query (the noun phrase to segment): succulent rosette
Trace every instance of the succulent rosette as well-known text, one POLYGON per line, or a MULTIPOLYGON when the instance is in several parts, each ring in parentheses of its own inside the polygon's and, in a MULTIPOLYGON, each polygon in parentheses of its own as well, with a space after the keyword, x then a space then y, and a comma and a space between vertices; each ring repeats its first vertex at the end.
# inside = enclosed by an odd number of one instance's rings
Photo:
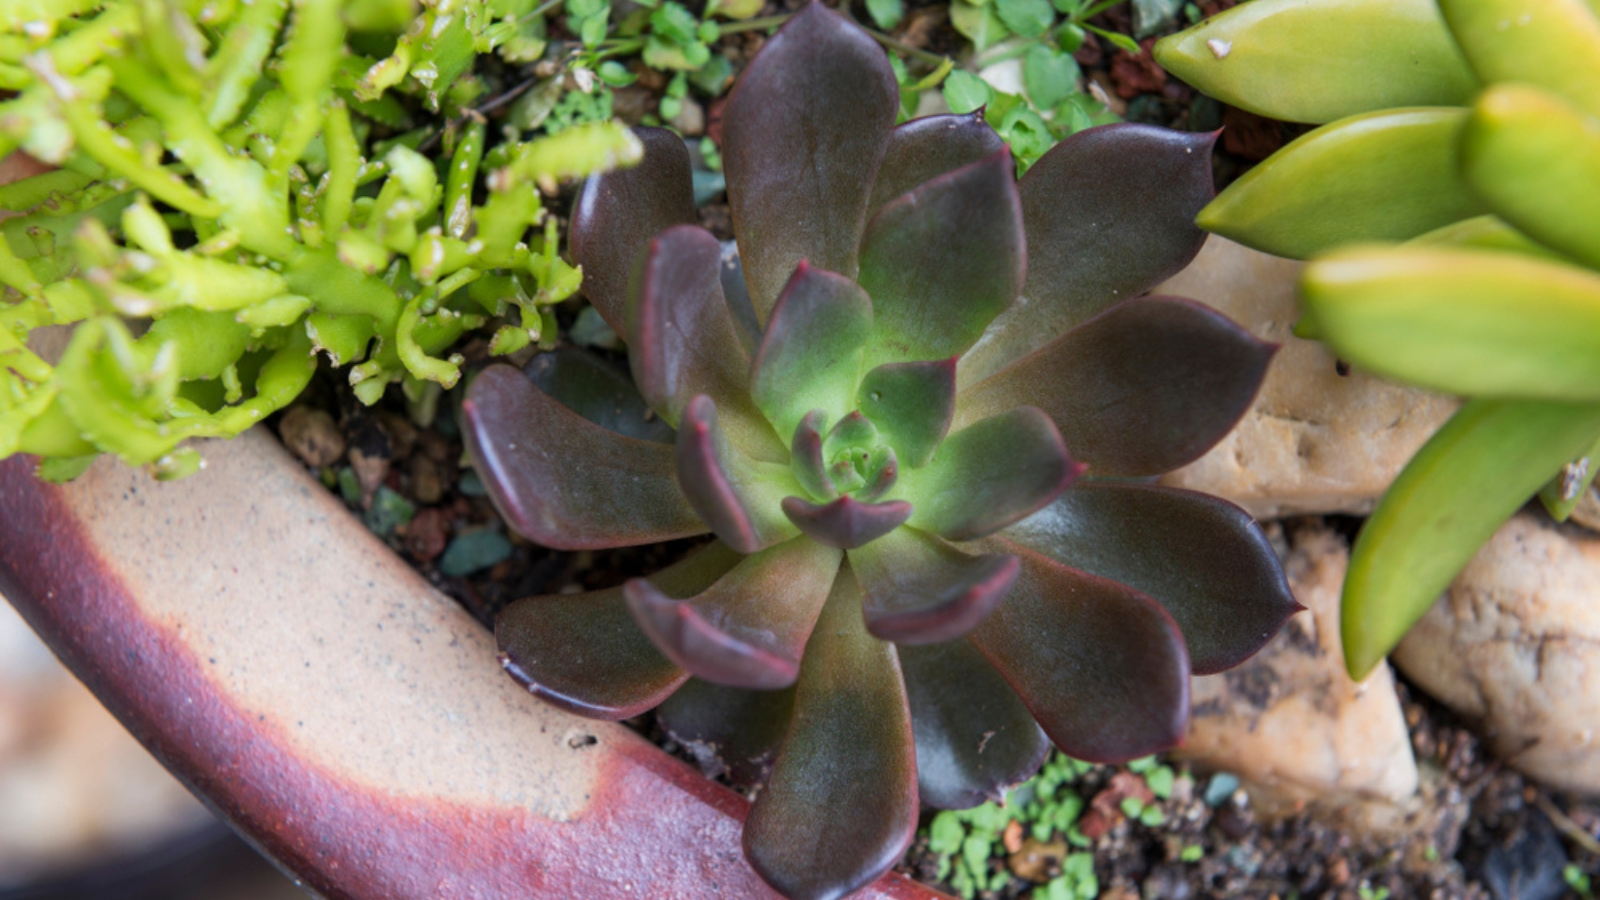
POLYGON ((894 126, 899 94, 887 58, 867 34, 815 3, 770 38, 726 104, 723 149, 738 255, 694 222, 689 159, 680 137, 642 128, 643 163, 589 180, 573 213, 570 242, 592 304, 628 343, 633 382, 577 350, 541 355, 525 373, 503 365, 482 371, 463 404, 471 458, 509 525, 536 542, 561 549, 604 549, 712 533, 716 539, 660 573, 608 591, 528 598, 508 607, 496 626, 506 668, 541 698, 583 715, 620 720, 654 708, 680 741, 714 749, 736 782, 766 781, 744 826, 745 853, 759 874, 787 897, 840 897, 888 870, 913 838, 919 806, 971 807, 1031 775, 1053 743, 1075 758, 1119 762, 1175 745, 1187 725, 1189 675, 1228 669, 1256 651, 1296 608, 1270 545, 1246 512, 1212 497, 1150 484, 1150 478, 1198 458, 1231 428, 1253 399, 1274 350, 1216 312, 1187 300, 1143 294, 1191 261, 1204 238, 1191 221, 1212 195, 1209 137, 1123 124, 1081 131, 1045 155, 1018 183, 1009 150, 979 116, 935 116, 894 126))

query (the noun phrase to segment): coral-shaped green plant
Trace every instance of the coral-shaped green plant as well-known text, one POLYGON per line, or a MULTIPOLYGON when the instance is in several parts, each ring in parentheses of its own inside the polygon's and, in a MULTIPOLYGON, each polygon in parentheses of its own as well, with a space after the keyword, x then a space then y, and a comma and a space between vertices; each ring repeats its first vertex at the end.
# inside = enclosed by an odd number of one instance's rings
POLYGON ((660 705, 663 722, 681 740, 719 746, 736 779, 771 774, 744 827, 745 853, 761 876, 789 897, 839 897, 875 878, 898 860, 914 833, 919 803, 971 807, 1038 768, 1049 741, 1078 758, 1125 761, 1176 743, 1187 725, 1189 673, 1221 671, 1255 652, 1295 608, 1270 545, 1246 513, 1215 498, 1143 483, 1202 454, 1230 429, 1254 396, 1273 350, 1214 311, 1181 299, 1140 296, 1191 260, 1203 237, 1190 220, 1211 195, 1209 137, 1117 124, 1068 137, 1016 182, 1009 150, 979 115, 939 116, 892 127, 899 95, 887 58, 864 32, 814 3, 771 38, 737 83, 725 111, 723 149, 739 256, 693 222, 689 160, 681 138, 646 128, 641 166, 591 179, 577 201, 570 238, 591 302, 627 341, 634 384, 580 353, 538 357, 531 378, 506 365, 483 370, 463 402, 468 450, 500 510, 517 531, 550 547, 594 550, 713 533, 718 539, 657 575, 597 593, 529 598, 509 607, 496 626, 506 668, 542 698, 590 717, 626 718, 660 705))
POLYGON ((485 162, 486 128, 481 119, 461 118, 443 135, 448 152, 432 159, 418 148, 440 139, 444 121, 426 112, 457 115, 484 87, 470 71, 477 53, 498 50, 513 60, 543 47, 523 26, 532 5, 511 0, 443 0, 420 11, 382 0, 266 0, 248 4, 115 0, 97 5, 62 2, 9 6, 0 48, 0 82, 17 95, 0 103, 0 155, 19 148, 59 169, 0 188, 0 208, 19 214, 0 227, 0 458, 22 451, 45 457, 45 477, 72 477, 102 452, 174 477, 200 465, 187 438, 235 435, 296 398, 312 376, 318 351, 349 370, 358 397, 371 404, 396 380, 418 395, 430 381, 448 387, 459 378, 458 360, 437 355, 490 317, 507 316, 492 349, 505 353, 554 334, 547 307, 575 291, 581 274, 557 256, 558 235, 533 185, 637 160, 640 146, 622 127, 604 124, 528 143, 501 143, 485 162), (30 332, 48 325, 76 326, 58 364, 52 366, 26 346, 30 332), (384 59, 367 58, 355 47, 385 44, 393 49, 384 59), (484 202, 473 202, 481 165, 488 174, 484 202))
POLYGON ((1303 333, 1326 340, 1343 357, 1373 372, 1472 399, 1416 454, 1382 499, 1354 547, 1344 592, 1343 639, 1351 674, 1362 677, 1394 646, 1498 527, 1538 491, 1552 515, 1563 520, 1588 487, 1600 458, 1600 4, 1581 0, 1254 0, 1157 45, 1157 58, 1193 84, 1228 101, 1280 119, 1329 123, 1295 141, 1230 187, 1199 215, 1202 226, 1268 252, 1312 258, 1302 282, 1303 333))

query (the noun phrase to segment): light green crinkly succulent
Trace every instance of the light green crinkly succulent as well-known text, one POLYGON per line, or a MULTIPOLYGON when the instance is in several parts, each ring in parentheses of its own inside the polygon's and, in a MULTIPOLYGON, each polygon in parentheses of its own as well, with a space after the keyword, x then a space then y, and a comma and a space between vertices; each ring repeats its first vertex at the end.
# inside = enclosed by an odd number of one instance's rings
POLYGON ((537 141, 502 143, 485 159, 486 124, 465 106, 484 90, 471 69, 477 54, 497 50, 515 60, 542 52, 542 21, 523 0, 439 0, 418 12, 403 0, 257 0, 253 3, 177 0, 39 0, 0 6, 0 87, 17 93, 0 104, 0 155, 19 149, 60 168, 0 188, 0 208, 15 214, 0 229, 0 458, 24 451, 42 457, 45 478, 72 478, 103 452, 169 477, 192 473, 200 463, 186 438, 233 436, 294 400, 312 376, 318 352, 344 367, 362 401, 372 404, 396 381, 412 395, 459 380, 459 358, 440 356, 465 333, 499 318, 490 351, 502 355, 555 336, 550 307, 576 292, 582 273, 558 258, 556 225, 543 208, 538 186, 638 161, 639 142, 621 126, 594 123, 537 141), (401 32, 390 57, 364 58, 347 39, 354 29, 401 32), (54 366, 28 348, 36 328, 76 326, 54 366), (437 126, 404 131, 416 106, 438 113, 437 126), (441 140, 438 159, 418 150, 441 140), (379 126, 398 137, 373 141, 379 126))

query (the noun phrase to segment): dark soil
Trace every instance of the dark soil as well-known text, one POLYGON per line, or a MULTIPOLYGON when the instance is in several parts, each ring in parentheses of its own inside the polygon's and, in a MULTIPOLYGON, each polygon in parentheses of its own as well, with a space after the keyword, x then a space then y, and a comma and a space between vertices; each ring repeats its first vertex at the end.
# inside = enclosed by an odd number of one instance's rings
MULTIPOLYGON (((1349 810, 1264 810, 1242 790, 1215 803, 1213 777, 1174 763, 1181 773, 1172 799, 1158 802, 1166 821, 1152 828, 1112 812, 1092 847, 1102 900, 1222 898, 1375 900, 1381 898, 1544 900, 1577 895, 1562 876, 1600 878, 1600 803, 1551 794, 1487 757, 1469 727, 1402 681, 1398 686, 1419 764, 1427 771, 1424 810, 1412 830, 1382 836, 1346 829, 1349 810), (1202 848, 1199 859, 1185 862, 1179 854, 1192 845, 1202 848)), ((496 613, 518 597, 606 588, 657 570, 685 553, 696 541, 614 551, 566 553, 548 550, 508 534, 473 476, 462 477, 462 448, 453 410, 460 391, 444 395, 428 428, 420 428, 396 388, 375 409, 359 406, 340 374, 324 371, 299 406, 328 413, 310 439, 296 431, 288 441, 330 488, 342 487, 350 507, 433 584, 491 628, 496 613)), ((1159 70, 1145 51, 1137 56, 1113 50, 1092 36, 1077 55, 1083 68, 1128 119, 1188 130, 1223 130, 1214 162, 1219 189, 1306 129, 1223 107, 1159 70)), ((911 0, 897 39, 938 54, 960 49, 941 4, 911 0)), ((1051 871, 1051 861, 1012 856, 1008 886, 981 898, 1026 898, 1051 871)), ((923 838, 909 852, 899 869, 936 886, 938 864, 923 838)), ((1117 768, 1098 767, 1080 779, 1074 788, 1082 797, 1115 797, 1117 768)), ((762 37, 747 33, 727 36, 719 48, 738 68, 759 48, 762 37)), ((726 206, 715 201, 701 210, 701 222, 723 239, 732 237, 726 206)), ((693 764, 695 757, 671 742, 648 715, 629 723, 693 764)), ((461 348, 470 368, 489 363, 485 341, 475 338, 461 348)), ((637 116, 654 109, 656 97, 643 93, 618 104, 637 116)), ((704 98, 707 133, 719 135, 720 102, 704 98)), ((1127 33, 1127 12, 1116 7, 1096 22, 1127 33)), ((565 336, 583 307, 576 299, 558 311, 565 336)), ((1209 0, 1198 5, 1208 14, 1232 5, 1232 0, 1209 0)), ((570 188, 550 204, 559 216, 570 201, 570 188)), ((787 0, 767 6, 766 15, 799 5, 787 0)), ((865 22, 865 8, 857 1, 855 15, 865 22)), ((524 363, 532 350, 510 360, 524 363)))

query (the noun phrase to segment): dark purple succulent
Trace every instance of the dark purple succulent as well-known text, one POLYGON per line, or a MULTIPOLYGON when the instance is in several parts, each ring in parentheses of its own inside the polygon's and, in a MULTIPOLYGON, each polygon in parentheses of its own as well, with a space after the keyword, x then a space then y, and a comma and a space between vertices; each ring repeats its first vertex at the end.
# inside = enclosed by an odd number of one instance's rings
POLYGON ((593 306, 627 341, 635 386, 591 357, 570 350, 538 357, 527 375, 503 365, 481 372, 463 405, 472 460, 511 527, 547 547, 596 550, 712 533, 718 538, 662 572, 609 591, 528 598, 506 609, 496 628, 506 668, 540 697, 582 715, 619 720, 653 708, 680 741, 715 748, 736 781, 767 779, 744 828, 745 853, 761 876, 790 898, 840 897, 879 876, 901 856, 914 833, 919 803, 962 808, 995 796, 1039 767, 1051 742, 1082 760, 1123 761, 1175 745, 1187 727, 1189 674, 1218 672, 1248 658, 1296 609, 1273 551, 1247 513, 1208 496, 1148 484, 1151 477, 1197 459, 1232 427, 1255 395, 1273 350, 1214 311, 1186 300, 1141 295, 1191 261, 1204 237, 1191 221, 1212 195, 1209 137, 1125 124, 1087 130, 1060 143, 1016 183, 1010 152, 980 116, 937 116, 894 126, 898 89, 887 59, 868 35, 815 2, 778 31, 747 69, 725 108, 723 153, 739 247, 736 260, 694 222, 688 153, 673 133, 642 128, 643 164, 590 180, 574 211, 570 241, 593 306))

